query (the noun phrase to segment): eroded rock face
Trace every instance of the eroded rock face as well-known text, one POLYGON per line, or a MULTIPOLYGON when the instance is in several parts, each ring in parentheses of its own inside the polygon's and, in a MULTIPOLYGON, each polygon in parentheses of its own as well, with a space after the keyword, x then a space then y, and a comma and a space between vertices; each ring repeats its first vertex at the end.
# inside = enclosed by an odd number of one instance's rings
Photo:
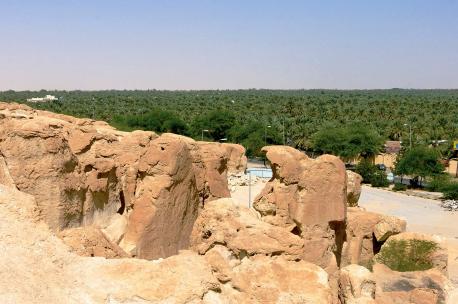
POLYGON ((245 155, 246 149, 242 146, 237 144, 225 143, 221 146, 226 150, 225 154, 228 155, 228 159, 227 166, 229 175, 235 174, 244 173, 247 167, 247 158, 245 155))
POLYGON ((354 264, 341 268, 339 276, 339 297, 342 304, 376 304, 375 299, 375 295, 376 283, 372 273, 365 267, 354 264))
POLYGON ((282 256, 271 257, 260 254, 239 258, 225 246, 217 244, 203 255, 189 251, 182 251, 178 254, 169 258, 152 261, 131 258, 113 259, 83 257, 75 254, 38 219, 36 202, 32 196, 10 188, 0 185, 0 248, 2 255, 0 266, 1 273, 14 273, 14 276, 0 276, 0 302, 5 303, 61 303, 63 299, 67 303, 254 303, 331 303, 331 291, 329 287, 327 273, 318 266, 302 261, 291 261, 282 256))
POLYGON ((76 253, 81 256, 94 257, 119 258, 130 257, 115 243, 114 243, 104 235, 102 231, 96 227, 92 226, 85 226, 87 227, 70 228, 59 233, 59 237, 76 253))
POLYGON ((304 242, 300 237, 291 233, 286 229, 264 222, 258 219, 255 212, 247 208, 236 205, 232 199, 220 199, 208 203, 195 222, 193 231, 191 237, 191 248, 202 254, 204 254, 216 245, 223 244, 236 256, 241 259, 246 256, 253 256, 261 254, 267 256, 277 256, 282 255, 286 258, 292 260, 300 259, 304 253, 304 242))
POLYGON ((37 204, 31 195, 0 185, 0 250, 2 254, 0 261, 0 273, 15 273, 11 276, 0 275, 0 303, 7 303, 151 303, 165 302, 176 303, 199 303, 206 293, 212 290, 219 290, 219 283, 212 274, 211 269, 203 257, 189 251, 184 251, 173 257, 154 262, 137 259, 122 259, 88 258, 79 256, 70 251, 66 245, 49 230, 48 226, 38 219, 37 204))
POLYGON ((313 264, 303 261, 289 261, 282 258, 272 259, 264 256, 258 256, 251 259, 243 259, 239 265, 233 269, 231 281, 222 285, 221 299, 230 299, 232 303, 332 303, 332 296, 328 282, 327 273, 319 267, 313 264))
POLYGON ((120 132, 104 123, 34 110, 22 105, 0 103, 0 181, 31 194, 35 197, 41 217, 55 231, 82 226, 93 225, 103 228, 113 226, 114 217, 117 213, 126 215, 125 232, 117 231, 111 240, 132 255, 148 259, 169 256, 188 246, 190 234, 199 209, 206 201, 230 196, 227 184, 227 168, 228 156, 222 145, 201 143, 185 137, 171 134, 158 135, 147 131, 120 132))
POLYGON ((361 184, 363 179, 361 175, 350 170, 346 170, 347 178, 347 202, 348 206, 353 207, 358 206, 358 202, 361 192, 361 184))
POLYGON ((192 249, 203 255, 211 267, 213 273, 221 284, 221 293, 208 293, 204 299, 204 303, 332 303, 333 297, 329 286, 327 273, 321 268, 302 259, 304 255, 304 240, 286 229, 261 221, 253 210, 238 205, 231 199, 219 199, 206 204, 194 225, 191 241, 192 249))
POLYGON ((346 235, 346 241, 343 246, 341 264, 343 266, 350 264, 358 264, 364 266, 368 266, 371 262, 374 255, 378 253, 383 243, 391 236, 405 231, 406 227, 406 222, 395 217, 369 212, 357 207, 350 207, 347 212, 346 235))
POLYGON ((446 303, 448 292, 451 288, 450 282, 439 270, 433 269, 425 271, 405 272, 399 272, 393 271, 384 265, 376 263, 373 267, 373 276, 376 282, 376 294, 375 298, 378 304, 390 304, 394 303, 405 304, 415 303, 422 304, 435 304, 446 303))
POLYGON ((337 269, 337 262, 335 253, 340 254, 344 233, 344 223, 346 216, 346 177, 345 166, 339 158, 329 155, 323 155, 316 159, 310 159, 303 153, 290 147, 280 146, 271 146, 263 148, 272 167, 273 177, 255 200, 254 207, 262 216, 264 221, 290 230, 304 239, 304 255, 305 259, 333 272, 337 269))
POLYGON ((188 140, 187 143, 190 149, 193 160, 193 164, 196 169, 196 179, 197 187, 202 205, 209 201, 220 198, 230 197, 227 178, 227 173, 228 155, 226 150, 221 143, 205 142, 196 142, 192 140, 188 140))

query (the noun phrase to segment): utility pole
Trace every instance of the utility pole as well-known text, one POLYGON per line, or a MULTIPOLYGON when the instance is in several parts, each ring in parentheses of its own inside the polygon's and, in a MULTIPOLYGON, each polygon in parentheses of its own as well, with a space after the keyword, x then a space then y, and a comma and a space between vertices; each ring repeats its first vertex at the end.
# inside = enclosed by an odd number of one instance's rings
POLYGON ((268 124, 265 128, 265 137, 264 135, 265 143, 265 147, 267 144, 267 128, 271 128, 270 124, 269 126, 268 124))
POLYGON ((206 129, 202 129, 201 138, 202 142, 204 138, 204 132, 208 132, 210 131, 206 129))
POLYGON ((411 150, 412 148, 412 126, 409 122, 409 124, 405 123, 404 126, 409 126, 409 146, 411 150))
POLYGON ((92 119, 95 120, 95 100, 96 99, 92 98, 92 119))
POLYGON ((285 120, 283 117, 283 145, 286 145, 285 130, 285 120))

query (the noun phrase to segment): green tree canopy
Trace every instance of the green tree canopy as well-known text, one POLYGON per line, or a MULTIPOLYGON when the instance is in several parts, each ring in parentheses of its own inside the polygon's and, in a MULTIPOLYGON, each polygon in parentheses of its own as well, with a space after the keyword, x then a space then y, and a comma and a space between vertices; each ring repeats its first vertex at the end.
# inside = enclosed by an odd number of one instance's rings
POLYGON ((193 135, 198 138, 202 131, 203 130, 207 130, 210 132, 205 132, 204 136, 209 135, 213 140, 218 141, 221 139, 228 137, 229 131, 234 125, 236 120, 236 116, 232 111, 226 110, 214 110, 206 114, 196 117, 191 127, 193 135))
POLYGON ((255 120, 251 120, 241 124, 236 125, 231 128, 229 135, 230 140, 242 144, 246 149, 246 154, 250 156, 263 156, 260 150, 264 145, 275 144, 279 144, 282 139, 280 132, 277 125, 273 125, 269 128, 267 124, 255 120))
POLYGON ((431 148, 423 146, 417 146, 405 152, 398 160, 396 164, 396 173, 400 175, 407 175, 425 177, 433 176, 442 173, 444 169, 443 165, 439 161, 439 156, 438 152, 431 148))
POLYGON ((375 130, 368 126, 359 123, 343 126, 335 126, 325 127, 319 130, 312 138, 312 146, 315 151, 321 153, 329 153, 340 157, 346 160, 349 160, 359 156, 366 158, 373 156, 378 153, 382 145, 383 140, 375 130))
POLYGON ((124 129, 134 130, 135 129, 147 130, 159 132, 169 132, 178 134, 187 135, 188 133, 188 127, 182 119, 172 112, 158 109, 155 109, 144 114, 130 115, 120 116, 116 116, 114 120, 115 121, 115 125, 124 129))

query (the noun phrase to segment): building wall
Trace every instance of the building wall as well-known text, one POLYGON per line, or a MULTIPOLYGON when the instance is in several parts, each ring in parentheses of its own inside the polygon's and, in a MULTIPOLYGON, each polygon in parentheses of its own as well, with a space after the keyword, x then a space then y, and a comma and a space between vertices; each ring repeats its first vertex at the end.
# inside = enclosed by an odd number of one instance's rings
POLYGON ((451 159, 450 161, 449 159, 449 164, 447 168, 446 166, 446 172, 450 174, 450 175, 457 176, 457 170, 458 160, 455 160, 451 159))
POLYGON ((381 153, 377 155, 376 154, 374 161, 375 164, 384 164, 387 168, 394 169, 397 157, 397 154, 391 153, 381 153))

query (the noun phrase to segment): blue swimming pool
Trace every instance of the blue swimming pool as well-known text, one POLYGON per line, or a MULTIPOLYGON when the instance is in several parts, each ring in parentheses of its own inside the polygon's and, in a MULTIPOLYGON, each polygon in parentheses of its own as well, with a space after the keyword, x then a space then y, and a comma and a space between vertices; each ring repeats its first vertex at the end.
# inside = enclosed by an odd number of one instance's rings
POLYGON ((272 178, 273 172, 272 174, 272 169, 268 168, 249 168, 246 170, 248 175, 250 173, 255 176, 263 178, 272 178))

